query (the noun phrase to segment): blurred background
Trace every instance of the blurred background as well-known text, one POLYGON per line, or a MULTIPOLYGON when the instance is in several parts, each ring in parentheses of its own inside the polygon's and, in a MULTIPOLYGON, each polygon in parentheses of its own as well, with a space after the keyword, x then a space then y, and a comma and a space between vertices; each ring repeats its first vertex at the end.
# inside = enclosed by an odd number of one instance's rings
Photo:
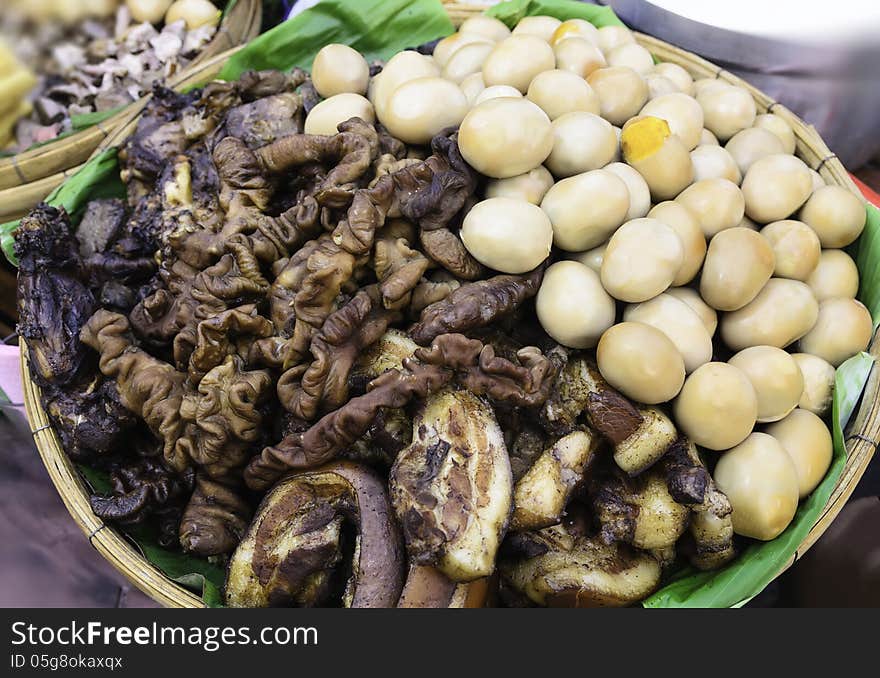
MULTIPOLYGON (((880 4, 874 0, 836 0, 832 3, 797 0, 731 0, 725 3, 690 0, 608 0, 625 23, 709 59, 745 79, 813 124, 850 171, 863 181, 868 199, 880 200, 880 160, 880 4)), ((187 0, 182 14, 166 17, 168 2, 149 0, 0 0, 0 158, 71 133, 84 123, 101 119, 136 99, 191 60, 216 33, 223 1, 187 0), (132 38, 127 27, 145 22, 132 38)), ((156 605, 135 589, 93 550, 67 512, 41 464, 22 411, 15 342, 14 270, 5 263, 0 269, 0 336, 7 337, 0 355, 0 419, 0 567, 5 574, 0 585, 0 606, 142 607, 156 605)), ((764 606, 880 605, 880 464, 874 460, 844 512, 807 555, 749 605, 764 606)), ((262 4, 262 29, 315 4, 318 0, 265 0, 262 4)), ((473 0, 472 4, 492 5, 492 0, 473 0)))

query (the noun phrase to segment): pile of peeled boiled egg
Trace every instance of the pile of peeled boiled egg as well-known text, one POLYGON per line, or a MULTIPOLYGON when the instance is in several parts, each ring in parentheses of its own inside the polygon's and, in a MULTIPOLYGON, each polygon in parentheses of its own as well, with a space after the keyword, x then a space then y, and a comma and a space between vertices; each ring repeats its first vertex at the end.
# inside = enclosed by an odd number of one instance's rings
POLYGON ((640 404, 666 404, 681 431, 716 458, 714 480, 731 501, 735 532, 764 541, 776 537, 793 519, 799 500, 812 492, 827 472, 833 453, 828 425, 836 367, 868 346, 874 328, 867 308, 856 300, 860 273, 845 248, 859 237, 867 220, 863 201, 844 188, 825 184, 820 175, 795 156, 796 136, 783 117, 758 113, 748 90, 717 79, 696 80, 676 63, 658 63, 622 25, 597 28, 586 21, 527 16, 512 30, 496 19, 478 15, 437 44, 431 57, 412 50, 396 54, 374 78, 362 56, 347 46, 331 45, 320 51, 313 66, 313 83, 324 99, 306 119, 306 132, 332 134, 339 123, 353 116, 380 122, 392 135, 412 145, 425 145, 444 128, 459 126, 459 148, 466 161, 487 178, 485 197, 464 216, 459 236, 470 253, 488 268, 511 274, 525 273, 550 260, 536 302, 537 317, 547 334, 567 348, 595 350, 600 372, 611 385, 640 404))

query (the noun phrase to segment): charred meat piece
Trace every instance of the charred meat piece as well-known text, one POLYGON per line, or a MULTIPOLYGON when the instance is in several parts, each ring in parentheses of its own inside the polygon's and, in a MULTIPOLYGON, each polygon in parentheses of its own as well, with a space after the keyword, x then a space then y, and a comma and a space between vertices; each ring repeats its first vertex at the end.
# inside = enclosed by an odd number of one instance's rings
MULTIPOLYGON (((384 408, 377 412, 373 422, 361 438, 355 441, 350 449, 340 452, 344 458, 389 470, 399 452, 411 443, 412 429, 411 418, 404 408, 384 408)), ((349 393, 359 396, 365 393, 369 382, 390 370, 402 370, 404 360, 411 359, 418 347, 408 336, 397 330, 391 329, 370 346, 360 353, 349 375, 349 393)))
POLYGON ((125 183, 140 182, 143 187, 140 191, 146 190, 161 173, 168 159, 184 153, 188 144, 183 124, 180 118, 181 111, 195 100, 197 93, 186 95, 180 95, 168 89, 155 87, 148 110, 150 114, 141 116, 135 132, 120 150, 120 159, 122 166, 122 178, 125 183))
POLYGON ((127 284, 132 285, 145 281, 156 272, 156 265, 154 260, 146 257, 131 257, 114 252, 94 254, 85 261, 85 266, 91 286, 96 288, 108 282, 117 281, 127 284))
POLYGON ((399 455, 391 472, 389 483, 392 502, 403 529, 410 563, 434 566, 454 581, 465 582, 488 576, 494 571, 496 551, 507 528, 511 508, 512 476, 503 436, 489 404, 467 391, 445 390, 429 398, 414 420, 412 444, 399 455))
POLYGON ((124 202, 118 199, 100 199, 91 201, 87 206, 76 232, 81 256, 86 259, 95 254, 105 252, 116 238, 120 232, 127 218, 126 208, 124 202))
POLYGON ((489 577, 465 583, 455 582, 434 567, 411 564, 397 607, 404 608, 480 608, 485 606, 489 591, 489 577))
POLYGON ((701 570, 717 569, 731 560, 736 554, 733 538, 732 508, 726 496, 718 489, 705 466, 693 442, 682 436, 672 446, 662 462, 670 492, 676 500, 690 507, 691 511, 689 532, 692 543, 687 544, 687 554, 692 565, 701 570))
POLYGON ((32 376, 40 386, 64 386, 71 383, 83 374, 88 351, 79 339, 79 333, 94 310, 96 301, 84 282, 82 263, 67 212, 44 204, 39 206, 28 216, 23 219, 16 233, 15 252, 19 260, 18 293, 19 333, 27 342, 32 376))
POLYGON ((165 227, 163 216, 163 207, 159 193, 154 193, 137 200, 118 238, 113 246, 113 251, 130 258, 141 257, 153 258, 160 249, 165 227))
POLYGON ((635 478, 630 478, 616 469, 608 476, 598 480, 594 498, 594 506, 596 517, 600 525, 599 537, 605 543, 624 542, 644 550, 668 549, 675 544, 688 527, 689 513, 688 508, 674 499, 667 486, 665 473, 656 466, 635 478))
POLYGON ((648 468, 663 456, 677 436, 673 423, 663 412, 653 407, 637 406, 607 384, 593 362, 578 356, 568 360, 553 391, 542 412, 542 418, 550 431, 565 431, 574 425, 581 413, 585 410, 590 424, 612 444, 616 464, 629 475, 636 475, 648 468))
POLYGON ((129 312, 136 302, 135 291, 128 286, 120 282, 114 281, 108 281, 101 286, 99 301, 102 306, 110 310, 125 313, 129 312))
POLYGON ((266 496, 244 538, 231 558, 226 585, 226 604, 232 607, 313 606, 335 602, 346 607, 393 607, 399 598, 404 579, 404 558, 402 542, 382 480, 362 466, 344 462, 289 476, 283 480, 266 496))
POLYGON ((115 382, 99 374, 84 384, 61 389, 46 389, 43 394, 43 403, 66 452, 73 460, 86 461, 112 454, 122 441, 122 436, 136 424, 136 417, 122 405, 115 382))
POLYGON ((537 269, 531 273, 523 276, 507 274, 463 285, 447 296, 444 300, 431 305, 422 311, 420 321, 411 328, 410 334, 417 343, 427 345, 437 336, 448 333, 463 333, 476 328, 487 327, 501 317, 514 311, 525 301, 537 294, 543 275, 543 269, 537 269))
POLYGON ((538 530, 560 522, 567 504, 577 486, 583 481, 584 474, 594 455, 598 444, 598 436, 587 430, 579 430, 570 433, 558 439, 542 453, 531 467, 517 482, 514 489, 514 505, 511 526, 511 530, 538 530))
POLYGON ((561 526, 556 526, 532 533, 521 533, 519 549, 524 555, 504 559, 499 564, 503 580, 537 604, 556 607, 618 607, 631 605, 651 594, 660 583, 661 567, 653 557, 622 544, 607 545, 594 538, 572 535, 561 526))
POLYGON ((252 149, 257 149, 282 137, 302 133, 302 102, 300 96, 291 91, 256 98, 252 101, 240 105, 229 110, 225 119, 225 129, 228 134, 242 140, 252 149))

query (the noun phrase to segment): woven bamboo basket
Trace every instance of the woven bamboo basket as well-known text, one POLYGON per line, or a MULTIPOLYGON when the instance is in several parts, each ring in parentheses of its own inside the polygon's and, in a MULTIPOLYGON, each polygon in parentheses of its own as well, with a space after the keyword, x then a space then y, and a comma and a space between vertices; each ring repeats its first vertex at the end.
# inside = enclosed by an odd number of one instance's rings
MULTIPOLYGON (((37 447, 52 480, 71 514, 97 551, 142 591, 163 605, 174 607, 204 607, 203 601, 191 592, 169 579, 143 557, 136 546, 114 527, 107 525, 93 514, 88 503, 89 492, 77 469, 64 452, 41 404, 39 388, 30 380, 25 346, 22 341, 21 365, 27 413, 37 447)), ((636 34, 638 42, 660 59, 681 65, 696 78, 713 77, 746 88, 753 96, 760 112, 770 111, 786 120, 793 127, 797 140, 797 155, 821 174, 826 183, 838 184, 861 196, 842 164, 829 150, 815 130, 785 108, 742 80, 707 61, 648 35, 636 34)), ((848 455, 845 467, 822 513, 792 558, 777 575, 786 570, 811 547, 833 521, 850 496, 872 457, 880 435, 880 372, 876 365, 871 370, 860 406, 844 432, 848 455)), ((237 50, 232 51, 206 62, 189 73, 177 86, 186 86, 204 83, 215 77, 228 57, 237 50)), ((455 25, 486 8, 455 3, 447 7, 455 25)), ((120 145, 133 130, 137 120, 135 116, 108 138, 101 147, 120 145)), ((875 336, 868 351, 875 358, 880 357, 880 342, 875 336)))
MULTIPOLYGON (((75 171, 113 131, 130 118, 140 112, 147 101, 146 97, 133 103, 106 120, 61 140, 0 160, 0 223, 14 220, 24 215, 75 171)), ((236 46, 244 44, 259 34, 262 20, 262 3, 258 0, 237 0, 224 19, 214 38, 209 42, 187 70, 191 70, 236 46)))

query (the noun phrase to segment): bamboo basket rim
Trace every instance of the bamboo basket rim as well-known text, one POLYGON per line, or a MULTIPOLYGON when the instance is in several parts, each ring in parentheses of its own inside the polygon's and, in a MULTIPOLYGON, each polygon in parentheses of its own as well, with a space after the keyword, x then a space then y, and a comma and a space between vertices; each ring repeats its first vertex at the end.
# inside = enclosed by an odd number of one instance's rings
POLYGON ((78 172, 84 166, 81 164, 26 184, 8 189, 0 190, 0 223, 5 223, 22 218, 42 200, 66 180, 78 172))
MULTIPOLYGON (((64 171, 81 164, 90 157, 96 147, 135 112, 142 110, 149 97, 145 96, 129 104, 105 120, 61 139, 5 158, 0 158, 0 197, 10 198, 14 189, 27 187, 35 182, 51 177, 57 177, 64 171)), ((235 0, 235 4, 225 16, 216 34, 182 73, 196 67, 238 45, 246 43, 259 34, 262 18, 262 3, 258 0, 235 0)), ((31 186, 29 191, 24 191, 18 199, 22 201, 39 190, 31 186)), ((0 219, 7 220, 6 215, 12 211, 4 208, 0 214, 0 219)), ((45 197, 46 193, 34 202, 31 207, 45 197)))
MULTIPOLYGON (((116 529, 94 515, 89 505, 87 488, 75 466, 65 453, 40 401, 40 389, 30 378, 25 340, 20 339, 21 368, 26 411, 37 448, 51 479, 74 520, 84 532, 95 549, 140 590, 161 604, 170 607, 205 607, 204 602, 190 591, 170 579, 142 556, 135 545, 116 529)), ((772 112, 790 123, 796 138, 796 154, 821 175, 825 182, 840 185, 864 199, 840 161, 827 147, 815 129, 786 108, 743 80, 706 60, 649 35, 635 32, 636 40, 662 61, 668 61, 683 66, 694 78, 713 77, 744 88, 751 93, 760 112, 772 112)), ((778 577, 808 550, 824 532, 841 510, 870 462, 880 437, 880 370, 876 362, 880 355, 880 337, 875 332, 868 350, 874 360, 858 409, 853 414, 844 433, 847 460, 843 471, 822 513, 793 556, 774 577, 778 577)), ((203 83, 215 77, 228 58, 240 48, 234 48, 192 69, 175 83, 177 87, 203 83)), ((135 114, 103 142, 99 151, 122 143, 138 122, 135 114)), ((455 3, 456 14, 452 17, 457 26, 470 15, 484 12, 485 8, 455 3)))

